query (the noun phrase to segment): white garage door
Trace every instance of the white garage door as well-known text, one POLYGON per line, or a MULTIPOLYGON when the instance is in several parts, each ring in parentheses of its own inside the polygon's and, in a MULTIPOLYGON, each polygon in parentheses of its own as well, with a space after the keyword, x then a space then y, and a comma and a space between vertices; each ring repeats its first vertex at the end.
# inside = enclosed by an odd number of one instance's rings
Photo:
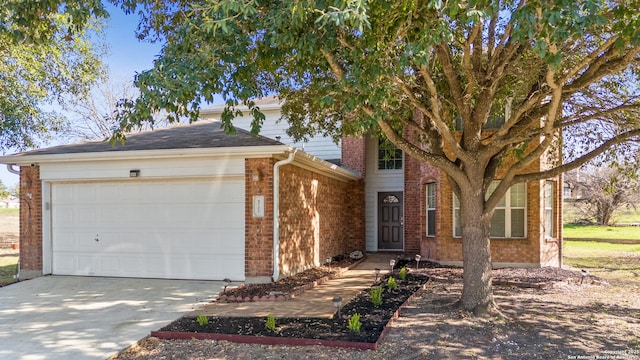
POLYGON ((242 179, 231 180, 120 182, 57 184, 52 185, 52 270, 54 274, 182 279, 221 279, 244 280, 244 183, 242 179))

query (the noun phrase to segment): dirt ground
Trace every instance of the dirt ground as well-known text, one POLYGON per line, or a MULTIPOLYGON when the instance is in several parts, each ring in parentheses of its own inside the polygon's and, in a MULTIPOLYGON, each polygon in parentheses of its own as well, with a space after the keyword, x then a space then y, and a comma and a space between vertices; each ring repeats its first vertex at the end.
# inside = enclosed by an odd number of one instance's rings
MULTIPOLYGON (((507 318, 478 319, 463 312, 449 310, 450 306, 460 295, 462 286, 459 280, 448 282, 432 282, 402 313, 400 317, 393 325, 377 351, 364 351, 319 347, 265 346, 261 345, 235 344, 223 341, 169 340, 147 338, 113 359, 242 359, 247 358, 282 359, 464 359, 640 359, 640 272, 635 271, 622 278, 614 273, 609 284, 597 285, 562 282, 549 289, 527 289, 516 287, 496 286, 494 290, 496 301, 507 318)), ((607 277, 607 270, 597 276, 607 277)))

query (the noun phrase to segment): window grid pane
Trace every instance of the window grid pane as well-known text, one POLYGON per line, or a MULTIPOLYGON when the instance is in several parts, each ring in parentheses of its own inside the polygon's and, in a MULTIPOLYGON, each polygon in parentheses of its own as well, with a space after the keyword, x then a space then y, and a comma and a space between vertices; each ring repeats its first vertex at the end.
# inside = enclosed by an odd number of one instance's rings
POLYGON ((436 183, 430 183, 426 185, 427 209, 427 223, 426 236, 436 236, 436 211, 435 213, 436 207, 436 183))
POLYGON ((403 155, 402 151, 391 144, 387 144, 382 141, 379 141, 378 154, 378 170, 387 170, 402 169, 403 155))
MULTIPOLYGON (((511 187, 496 207, 491 221, 490 236, 498 238, 524 238, 526 235, 526 183, 520 183, 511 187)), ((460 203, 458 198, 453 194, 454 237, 461 237, 460 203)), ((487 193, 487 198, 496 188, 500 181, 493 181, 489 187, 487 193)), ((552 215, 549 215, 550 220, 547 220, 547 209, 545 209, 545 223, 552 222, 552 215)), ((551 205, 553 202, 553 197, 551 194, 551 205)), ((548 200, 545 197, 545 205, 548 200)))

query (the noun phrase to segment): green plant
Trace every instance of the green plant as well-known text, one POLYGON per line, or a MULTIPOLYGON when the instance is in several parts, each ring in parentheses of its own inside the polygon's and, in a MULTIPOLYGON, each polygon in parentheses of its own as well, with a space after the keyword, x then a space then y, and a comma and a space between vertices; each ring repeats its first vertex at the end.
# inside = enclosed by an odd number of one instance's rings
POLYGON ((265 325, 265 328, 268 330, 272 331, 276 331, 276 324, 274 315, 270 313, 267 318, 265 325))
POLYGON ((400 270, 399 275, 400 280, 405 280, 406 278, 407 272, 406 267, 402 267, 400 270))
POLYGON ((204 326, 204 325, 208 324, 209 320, 208 316, 200 315, 197 317, 197 321, 200 326, 204 326))
POLYGON ((348 327, 350 331, 358 333, 359 332, 361 327, 360 316, 357 312, 356 314, 352 315, 349 320, 348 323, 348 327))
POLYGON ((383 288, 379 287, 374 287, 370 289, 371 300, 372 304, 376 307, 380 306, 383 302, 382 297, 383 288))
POLYGON ((397 288, 397 284, 396 280, 392 277, 390 277, 388 278, 387 287, 392 290, 393 290, 397 288))

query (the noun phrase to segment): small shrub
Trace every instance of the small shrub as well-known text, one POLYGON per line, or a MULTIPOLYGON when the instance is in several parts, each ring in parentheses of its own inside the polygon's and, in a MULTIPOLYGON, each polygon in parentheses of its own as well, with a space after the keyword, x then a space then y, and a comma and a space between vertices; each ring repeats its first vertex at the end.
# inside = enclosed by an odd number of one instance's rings
POLYGON ((397 288, 397 284, 396 280, 392 277, 390 277, 388 278, 387 287, 391 290, 393 290, 397 288))
POLYGON ((208 317, 203 315, 199 315, 196 320, 200 326, 203 326, 209 323, 209 319, 208 317))
POLYGON ((370 289, 371 300, 372 304, 376 307, 380 306, 383 302, 382 297, 383 288, 379 287, 374 287, 370 289))
POLYGON ((403 281, 406 279, 407 272, 406 267, 402 267, 400 270, 399 275, 400 280, 404 280, 403 281))
POLYGON ((360 316, 357 312, 356 314, 352 315, 349 320, 348 322, 348 326, 349 330, 356 333, 360 332, 361 327, 360 316))
POLYGON ((265 326, 266 329, 272 331, 276 332, 276 324, 274 315, 270 313, 266 321, 265 326))

